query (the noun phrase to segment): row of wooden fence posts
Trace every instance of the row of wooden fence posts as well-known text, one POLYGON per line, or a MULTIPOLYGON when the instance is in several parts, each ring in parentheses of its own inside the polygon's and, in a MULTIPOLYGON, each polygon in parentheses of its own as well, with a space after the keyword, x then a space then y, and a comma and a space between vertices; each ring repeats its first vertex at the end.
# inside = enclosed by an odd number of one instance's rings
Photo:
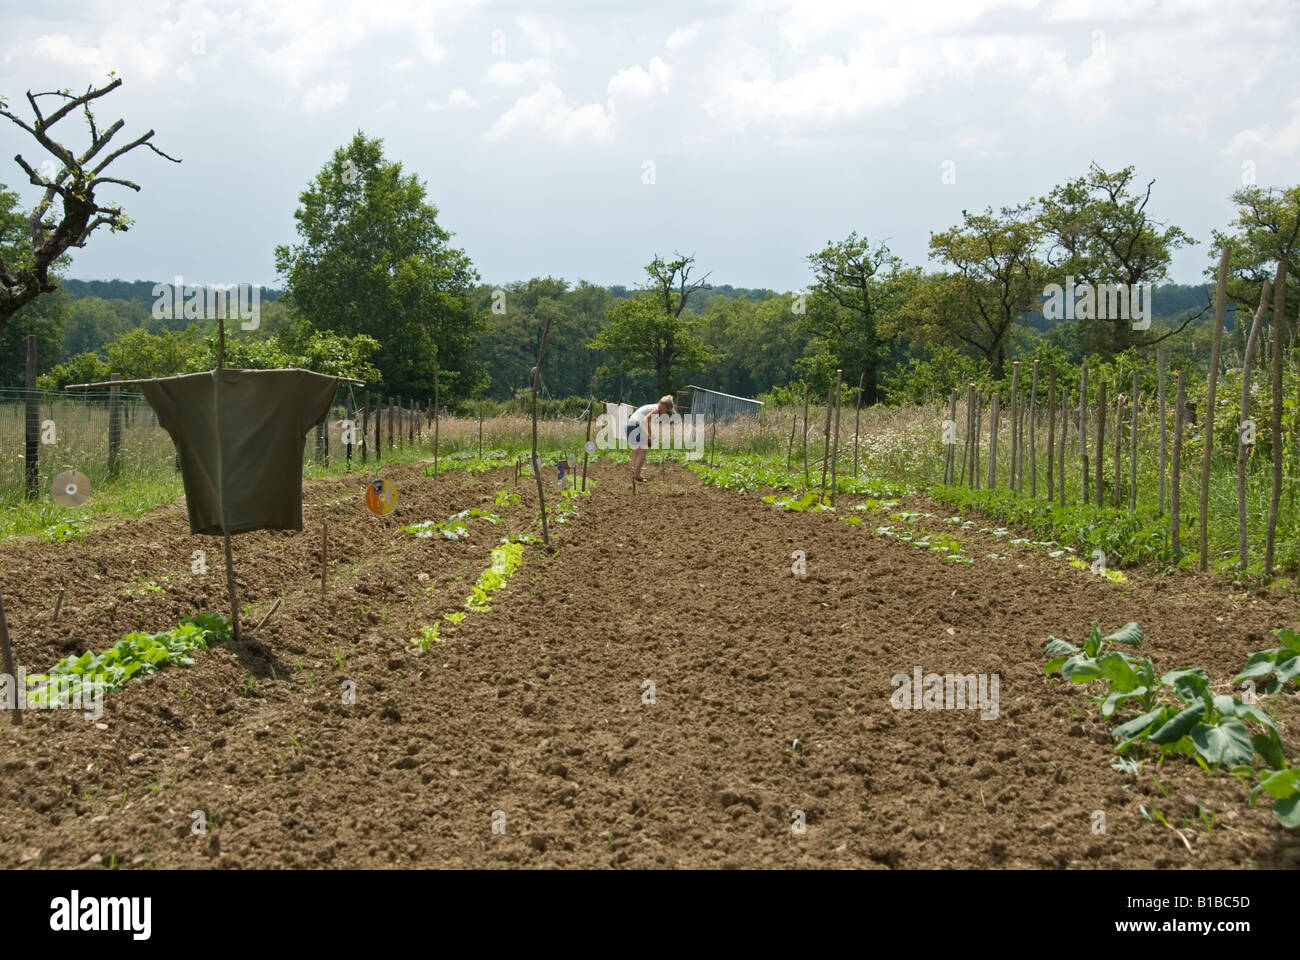
MULTIPOLYGON (((1271 416, 1272 485, 1265 534, 1264 575, 1273 576, 1276 536, 1282 477, 1282 379, 1286 262, 1281 261, 1273 279, 1264 282, 1249 331, 1243 362, 1236 465, 1238 568, 1248 570, 1247 461, 1254 440, 1250 410, 1251 370, 1272 293, 1271 416)), ((1157 348, 1157 407, 1159 420, 1157 518, 1165 515, 1168 477, 1171 549, 1175 559, 1181 559, 1181 481, 1186 411, 1186 373, 1176 370, 1173 451, 1168 451, 1165 350, 1157 348)), ((1208 500, 1214 444, 1214 418, 1226 298, 1226 279, 1230 249, 1222 249, 1217 276, 1214 338, 1208 376, 1198 510, 1199 570, 1208 570, 1208 500)), ((1013 363, 1009 407, 1010 443, 1007 485, 1010 491, 1023 493, 1027 427, 1030 497, 1037 497, 1037 446, 1039 361, 1034 360, 1029 400, 1020 397, 1020 362, 1013 363)), ((1106 430, 1109 413, 1108 381, 1098 382, 1093 463, 1089 457, 1088 365, 1081 365, 1077 418, 1081 502, 1106 507, 1106 430)), ((944 481, 980 488, 984 396, 972 381, 966 391, 965 440, 958 474, 955 449, 957 389, 950 392, 944 431, 945 452, 944 481)), ((1124 507, 1123 432, 1126 422, 1130 432, 1128 451, 1128 510, 1137 511, 1140 394, 1138 371, 1131 372, 1130 394, 1117 393, 1115 400, 1110 507, 1118 511, 1124 507)), ((1065 454, 1068 438, 1068 388, 1059 381, 1054 363, 1048 368, 1048 390, 1046 498, 1066 504, 1065 454), (1058 410, 1062 421, 1058 445, 1055 430, 1058 410)), ((996 391, 989 398, 989 439, 987 485, 991 490, 998 482, 998 441, 1004 409, 996 391)))

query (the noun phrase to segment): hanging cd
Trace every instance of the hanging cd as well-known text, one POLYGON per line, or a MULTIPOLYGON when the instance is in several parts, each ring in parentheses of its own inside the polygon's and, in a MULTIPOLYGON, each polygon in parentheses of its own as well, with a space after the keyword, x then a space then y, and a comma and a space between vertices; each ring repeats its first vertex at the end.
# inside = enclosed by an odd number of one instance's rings
POLYGON ((91 492, 90 483, 86 476, 74 470, 66 470, 55 477, 52 484, 52 495, 56 502, 65 508, 73 508, 81 506, 88 498, 91 492))
POLYGON ((576 458, 573 454, 569 454, 567 458, 567 462, 569 471, 572 472, 576 470, 576 458))
POLYGON ((587 441, 585 445, 585 449, 588 454, 594 454, 596 450, 596 444, 592 441, 587 441))
POLYGON ((395 486, 381 479, 376 479, 369 484, 366 495, 366 504, 369 510, 378 515, 386 515, 394 509, 396 498, 395 486))

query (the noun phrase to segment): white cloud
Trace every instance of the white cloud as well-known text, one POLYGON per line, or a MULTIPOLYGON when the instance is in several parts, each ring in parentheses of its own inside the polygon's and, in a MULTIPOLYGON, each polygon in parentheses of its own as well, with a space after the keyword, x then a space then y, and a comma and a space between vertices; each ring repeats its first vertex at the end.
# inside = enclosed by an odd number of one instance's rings
POLYGON ((1289 104, 1290 119, 1284 124, 1265 124, 1241 130, 1234 134, 1222 152, 1225 157, 1251 159, 1259 157, 1271 157, 1290 158, 1300 153, 1300 99, 1289 104))
POLYGON ((533 132, 547 139, 563 143, 579 142, 608 143, 613 139, 612 117, 604 105, 593 103, 575 107, 569 104, 562 91, 554 84, 546 84, 533 94, 518 98, 512 107, 499 117, 485 135, 486 140, 500 140, 518 132, 533 132))
POLYGON ((697 31, 694 27, 688 28, 682 28, 678 27, 667 38, 665 46, 669 50, 676 50, 686 45, 697 35, 697 31))
POLYGON ((610 79, 607 89, 610 101, 623 97, 646 100, 658 94, 667 93, 673 69, 656 56, 650 62, 648 71, 637 65, 618 72, 610 79))
POLYGON ((538 85, 549 79, 551 73, 549 64, 539 59, 530 59, 522 62, 500 61, 494 64, 484 77, 484 82, 500 86, 538 85))
POLYGON ((434 111, 449 109, 475 109, 481 104, 472 97, 462 88, 455 88, 449 94, 445 103, 439 103, 433 100, 427 103, 427 109, 434 111))
POLYGON ((571 55, 574 51, 574 45, 564 33, 547 25, 538 17, 528 14, 523 14, 515 17, 515 23, 535 52, 543 56, 558 54, 571 55))
POLYGON ((347 82, 339 81, 314 87, 305 94, 302 101, 302 110, 306 113, 312 113, 325 112, 345 102, 349 94, 350 86, 347 82))

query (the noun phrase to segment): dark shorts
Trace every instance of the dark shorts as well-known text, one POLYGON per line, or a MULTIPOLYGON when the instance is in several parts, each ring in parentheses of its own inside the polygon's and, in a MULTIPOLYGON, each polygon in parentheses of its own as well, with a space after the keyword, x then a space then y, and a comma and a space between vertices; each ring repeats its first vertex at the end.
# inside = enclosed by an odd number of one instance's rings
POLYGON ((637 424, 628 424, 626 427, 626 433, 629 447, 636 448, 648 448, 649 444, 646 440, 643 428, 637 424))

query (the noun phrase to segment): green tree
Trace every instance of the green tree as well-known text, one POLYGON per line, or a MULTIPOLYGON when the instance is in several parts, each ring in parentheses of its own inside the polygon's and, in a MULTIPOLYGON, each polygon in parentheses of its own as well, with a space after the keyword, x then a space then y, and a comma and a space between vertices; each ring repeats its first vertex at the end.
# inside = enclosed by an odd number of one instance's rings
POLYGON ((962 223, 930 236, 930 255, 955 269, 951 276, 938 279, 930 289, 932 299, 929 305, 940 310, 939 316, 931 312, 930 323, 946 328, 950 336, 972 348, 990 365, 993 377, 1000 380, 1016 328, 1036 304, 1042 285, 1042 268, 1034 253, 1040 241, 1039 227, 1029 215, 1029 205, 1002 208, 996 215, 990 207, 978 215, 962 210, 962 223))
MULTIPOLYGON (((1125 284, 1131 292, 1138 284, 1165 281, 1174 250, 1196 242, 1180 228, 1155 220, 1148 210, 1155 179, 1146 182, 1145 188, 1135 185, 1132 165, 1110 174, 1094 162, 1085 175, 1058 186, 1039 201, 1038 225, 1046 242, 1046 281, 1064 284, 1067 277, 1092 285, 1125 284)), ((1118 316, 1080 320, 1080 335, 1084 349, 1111 356, 1134 346, 1150 346, 1171 335, 1171 331, 1133 331, 1131 318, 1118 316)))
MULTIPOLYGON (((1284 189, 1250 186, 1241 188, 1231 195, 1237 210, 1228 231, 1213 230, 1213 249, 1208 251, 1216 262, 1205 269, 1206 277, 1214 277, 1220 250, 1225 244, 1231 247, 1228 295, 1237 306, 1253 312, 1257 306, 1263 281, 1274 280, 1277 262, 1287 260, 1286 299, 1285 316, 1294 318, 1300 296, 1300 185, 1284 189)), ((1235 324, 1239 329, 1247 325, 1235 324)))
POLYGON ((649 279, 631 299, 617 301, 608 311, 606 324, 588 344, 592 349, 607 351, 614 357, 617 369, 627 373, 648 369, 653 370, 660 394, 670 393, 676 385, 673 378, 674 367, 699 368, 714 361, 714 355, 698 335, 699 319, 684 313, 690 296, 703 286, 703 280, 689 281, 695 258, 679 256, 670 262, 657 255, 645 268, 649 279))
POLYGON ((863 402, 869 405, 878 402, 881 367, 889 357, 889 344, 881 329, 882 322, 901 302, 911 281, 901 262, 882 241, 873 247, 867 239, 852 232, 844 241, 830 243, 822 250, 807 257, 814 271, 814 287, 807 303, 806 327, 822 341, 835 366, 844 369, 845 382, 855 383, 864 374, 863 402))
POLYGON ((287 282, 286 301, 315 331, 333 330, 343 336, 368 335, 381 344, 374 361, 389 389, 406 396, 432 397, 436 359, 442 400, 449 403, 473 395, 487 383, 481 366, 474 358, 476 338, 484 320, 474 305, 474 283, 478 278, 466 253, 450 245, 451 234, 438 224, 436 207, 427 200, 426 184, 383 156, 381 141, 358 132, 347 146, 339 148, 300 197, 296 217, 299 243, 276 247, 276 268, 287 282))

